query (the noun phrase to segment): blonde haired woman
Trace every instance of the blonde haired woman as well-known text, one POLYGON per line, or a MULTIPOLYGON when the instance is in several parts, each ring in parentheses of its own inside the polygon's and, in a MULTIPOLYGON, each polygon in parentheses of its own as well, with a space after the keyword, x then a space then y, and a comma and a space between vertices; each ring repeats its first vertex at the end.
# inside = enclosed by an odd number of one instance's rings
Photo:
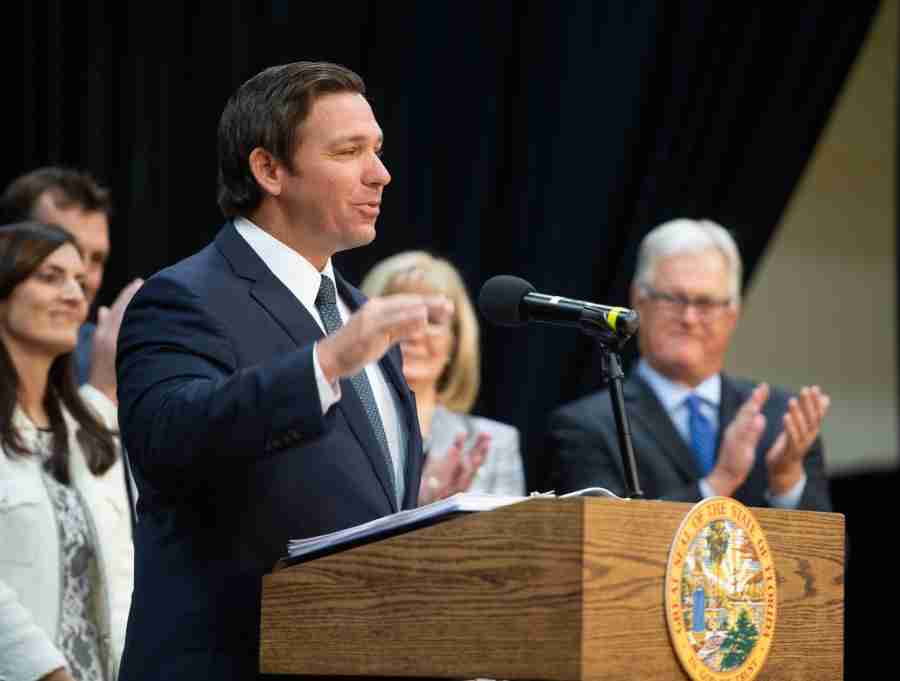
POLYGON ((420 504, 463 491, 516 495, 525 494, 525 482, 517 429, 509 425, 469 414, 480 388, 480 354, 478 321, 461 276, 452 263, 423 251, 409 251, 392 256, 377 264, 364 279, 361 289, 370 297, 412 292, 445 295, 454 303, 454 315, 449 325, 430 326, 428 331, 401 343, 404 376, 415 394, 420 426, 428 459, 422 477, 420 504))

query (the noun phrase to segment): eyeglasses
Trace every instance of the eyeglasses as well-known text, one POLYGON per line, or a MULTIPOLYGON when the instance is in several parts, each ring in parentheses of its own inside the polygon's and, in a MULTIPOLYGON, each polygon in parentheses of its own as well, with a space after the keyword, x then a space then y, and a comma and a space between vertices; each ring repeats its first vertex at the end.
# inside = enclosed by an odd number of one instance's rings
POLYGON ((670 315, 683 315, 689 307, 693 307, 699 318, 706 320, 710 320, 716 317, 732 303, 731 297, 725 298, 715 298, 702 296, 695 298, 691 298, 682 295, 663 292, 642 284, 641 289, 648 298, 656 303, 661 310, 670 315))

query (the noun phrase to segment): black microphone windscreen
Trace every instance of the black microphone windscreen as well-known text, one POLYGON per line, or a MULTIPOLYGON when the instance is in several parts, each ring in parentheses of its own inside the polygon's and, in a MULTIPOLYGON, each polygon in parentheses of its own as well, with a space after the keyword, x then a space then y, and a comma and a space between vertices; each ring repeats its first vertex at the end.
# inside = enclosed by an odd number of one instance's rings
POLYGON ((525 295, 535 291, 534 287, 528 282, 518 277, 507 275, 500 275, 490 278, 481 288, 478 301, 479 309, 486 318, 493 323, 504 326, 520 326, 526 324, 528 320, 522 317, 520 304, 525 295))

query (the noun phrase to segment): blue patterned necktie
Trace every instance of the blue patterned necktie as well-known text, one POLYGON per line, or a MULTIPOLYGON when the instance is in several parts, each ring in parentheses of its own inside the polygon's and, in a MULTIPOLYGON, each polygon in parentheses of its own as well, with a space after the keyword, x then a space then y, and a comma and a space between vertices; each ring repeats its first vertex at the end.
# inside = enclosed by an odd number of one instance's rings
MULTIPOLYGON (((397 486, 395 480, 394 467, 383 424, 369 380, 364 369, 350 378, 352 384, 364 408, 387 463, 392 494, 397 498, 397 486)), ((328 276, 321 275, 321 283, 315 302, 315 306, 319 312, 327 333, 331 334, 342 326, 342 322, 337 305, 335 286, 328 276)), ((402 500, 398 499, 398 504, 402 504, 402 500)))
POLYGON ((701 410, 702 399, 695 394, 691 394, 685 399, 689 414, 689 427, 691 447, 695 454, 701 472, 705 477, 712 469, 715 462, 716 433, 710 421, 703 414, 701 410))

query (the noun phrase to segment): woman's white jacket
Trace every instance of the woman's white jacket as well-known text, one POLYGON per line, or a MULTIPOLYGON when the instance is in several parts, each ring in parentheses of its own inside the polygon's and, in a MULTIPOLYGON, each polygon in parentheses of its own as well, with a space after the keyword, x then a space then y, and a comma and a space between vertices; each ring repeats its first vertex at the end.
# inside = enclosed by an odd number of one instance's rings
MULTIPOLYGON (((57 525, 51 501, 41 475, 41 465, 37 457, 12 457, 0 452, 0 679, 11 681, 32 681, 67 663, 55 644, 60 619, 62 566, 57 525)), ((122 650, 133 585, 133 550, 127 494, 121 458, 101 476, 91 474, 76 436, 77 424, 68 412, 64 412, 69 432, 70 469, 72 484, 86 506, 97 544, 100 588, 95 590, 103 648, 111 678, 115 679, 122 650)), ((83 386, 80 391, 82 398, 110 428, 117 428, 116 406, 92 386, 83 386)), ((38 436, 35 427, 18 409, 14 418, 27 444, 38 436)))

